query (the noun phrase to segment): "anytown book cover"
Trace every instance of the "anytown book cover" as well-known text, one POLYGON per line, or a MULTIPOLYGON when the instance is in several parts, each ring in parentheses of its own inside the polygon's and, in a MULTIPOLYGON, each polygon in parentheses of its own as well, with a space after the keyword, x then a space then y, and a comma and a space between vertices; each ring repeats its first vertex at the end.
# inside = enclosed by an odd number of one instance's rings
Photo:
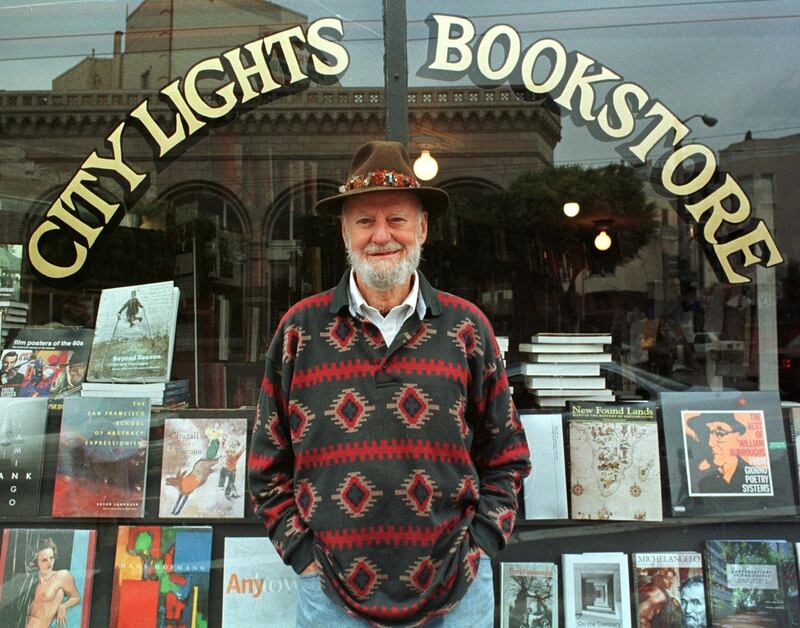
POLYGON ((661 521, 662 515, 661 482, 658 429, 655 404, 608 404, 593 402, 571 402, 569 406, 568 424, 571 515, 575 519, 661 521))
POLYGON ((791 627, 800 625, 800 601, 798 597, 798 576, 793 543, 783 540, 706 540, 704 551, 706 570, 710 626, 722 628, 733 625, 738 628, 775 627, 791 627))
POLYGON ((169 381, 171 367, 179 293, 172 281, 107 289, 103 290, 98 308, 95 333, 89 364, 87 380, 93 382, 103 381, 140 383, 169 381))
POLYGON ((165 418, 162 457, 162 471, 159 510, 160 518, 240 518, 244 516, 247 418, 165 418))
POLYGON ((267 536, 253 537, 229 537, 224 540, 224 568, 222 596, 222 628, 294 628, 299 577, 290 566, 285 565, 267 536))
POLYGON ((85 628, 89 626, 96 540, 96 530, 41 529, 4 529, 0 561, 0 608, 2 612, 2 625, 7 628, 27 628, 56 626, 60 628, 85 628))
POLYGON ((707 625, 704 577, 701 554, 697 552, 684 551, 657 553, 637 553, 632 555, 634 582, 635 616, 638 628, 703 628, 707 625))
POLYGON ((501 571, 500 628, 557 628, 559 624, 558 566, 553 563, 527 562, 501 562, 501 571))
POLYGON ((211 562, 212 530, 211 526, 193 527, 169 526, 133 526, 123 525, 118 527, 109 624, 109 628, 163 628, 167 627, 208 628, 208 605, 211 562))
POLYGON ((123 517, 134 518, 143 516, 150 422, 150 403, 148 398, 92 398, 66 397, 64 401, 58 452, 52 511, 53 517, 123 517))
POLYGON ((48 408, 47 398, 0 398, 0 516, 9 517, 35 517, 38 513, 42 475, 43 454, 48 408))
POLYGON ((584 628, 631 628, 631 613, 629 587, 629 573, 626 554, 612 552, 605 553, 563 554, 562 559, 564 594, 564 624, 569 627, 580 626, 584 628))

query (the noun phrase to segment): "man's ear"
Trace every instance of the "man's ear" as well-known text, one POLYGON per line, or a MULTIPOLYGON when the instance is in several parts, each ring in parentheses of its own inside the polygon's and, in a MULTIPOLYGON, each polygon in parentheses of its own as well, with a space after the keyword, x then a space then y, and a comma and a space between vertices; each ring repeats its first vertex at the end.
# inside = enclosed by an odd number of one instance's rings
POLYGON ((422 210, 420 218, 420 226, 419 231, 420 235, 419 242, 420 245, 424 244, 426 240, 428 229, 428 216, 426 211, 422 210))

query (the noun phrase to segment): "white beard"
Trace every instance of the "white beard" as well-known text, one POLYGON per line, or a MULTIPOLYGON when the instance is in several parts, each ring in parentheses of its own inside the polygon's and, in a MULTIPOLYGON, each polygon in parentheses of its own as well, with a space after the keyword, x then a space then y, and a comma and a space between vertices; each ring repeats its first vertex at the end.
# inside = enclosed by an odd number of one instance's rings
POLYGON ((369 245, 362 251, 353 251, 350 245, 349 237, 345 237, 345 243, 348 260, 357 277, 363 281, 371 288, 377 290, 387 290, 407 284, 412 274, 417 270, 421 257, 421 246, 418 241, 405 249, 406 253, 399 261, 385 260, 374 260, 369 258, 369 253, 386 252, 403 250, 403 246, 396 242, 392 242, 384 246, 369 245))

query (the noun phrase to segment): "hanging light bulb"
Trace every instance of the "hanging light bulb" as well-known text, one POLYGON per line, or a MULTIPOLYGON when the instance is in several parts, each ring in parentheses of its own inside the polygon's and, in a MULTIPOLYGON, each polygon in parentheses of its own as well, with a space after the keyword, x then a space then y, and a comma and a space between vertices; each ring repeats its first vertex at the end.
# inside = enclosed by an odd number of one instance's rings
POLYGON ((602 251, 606 251, 610 248, 612 244, 612 240, 605 227, 603 227, 598 234, 594 240, 594 245, 598 250, 602 251))
POLYGON ((580 211, 580 207, 579 203, 575 202, 566 202, 563 206, 563 211, 566 216, 572 218, 578 215, 580 211))
POLYGON ((435 158, 431 156, 429 149, 423 149, 421 155, 415 161, 413 165, 414 172, 419 179, 425 181, 433 179, 438 172, 438 164, 435 158))

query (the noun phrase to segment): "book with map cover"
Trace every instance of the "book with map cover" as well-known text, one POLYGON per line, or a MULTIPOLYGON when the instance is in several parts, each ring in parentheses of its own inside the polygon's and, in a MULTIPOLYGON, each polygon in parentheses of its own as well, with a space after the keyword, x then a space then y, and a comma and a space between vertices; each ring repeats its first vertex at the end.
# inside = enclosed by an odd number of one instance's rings
POLYGON ((573 519, 600 519, 654 521, 662 520, 661 478, 659 462, 659 440, 655 404, 646 403, 626 404, 608 404, 592 402, 571 402, 569 406, 568 424, 571 514, 573 519))
POLYGON ((144 525, 140 526, 121 525, 118 529, 115 557, 109 628, 157 628, 161 626, 181 626, 185 628, 204 628, 208 626, 208 605, 211 562, 212 530, 211 526, 193 527, 144 525))
POLYGON ((222 598, 222 628, 294 628, 299 577, 292 568, 284 563, 267 536, 253 537, 229 537, 224 540, 224 568, 222 598))
POLYGON ((38 513, 42 475, 43 454, 49 401, 45 398, 0 398, 0 516, 25 517, 35 517, 38 513))
POLYGON ((637 553, 632 555, 634 578, 635 617, 639 628, 649 628, 656 626, 663 628, 698 628, 707 626, 704 578, 701 553, 696 552, 677 551, 660 553, 637 553))
POLYGON ((523 426, 530 453, 532 467, 536 469, 536 473, 531 473, 523 480, 524 518, 529 520, 542 519, 567 519, 568 515, 562 415, 558 413, 546 414, 536 414, 520 413, 520 421, 523 426))
POLYGON ((500 628, 557 628, 559 624, 558 566, 553 563, 521 562, 501 562, 501 575, 500 628))
POLYGON ((631 628, 631 616, 627 557, 624 553, 610 552, 604 553, 565 554, 562 557, 564 596, 564 626, 580 626, 584 628, 631 628))
POLYGON ((739 628, 772 626, 777 627, 800 626, 800 602, 798 596, 798 575, 793 543, 783 540, 710 540, 705 543, 704 552, 709 608, 710 625, 716 627, 735 626, 739 628))
POLYGON ((6 628, 31 628, 35 626, 58 626, 62 628, 89 628, 96 539, 96 530, 13 528, 3 530, 2 549, 0 553, 0 607, 2 611, 2 625, 6 628), (64 606, 63 617, 59 617, 59 605, 64 606))

